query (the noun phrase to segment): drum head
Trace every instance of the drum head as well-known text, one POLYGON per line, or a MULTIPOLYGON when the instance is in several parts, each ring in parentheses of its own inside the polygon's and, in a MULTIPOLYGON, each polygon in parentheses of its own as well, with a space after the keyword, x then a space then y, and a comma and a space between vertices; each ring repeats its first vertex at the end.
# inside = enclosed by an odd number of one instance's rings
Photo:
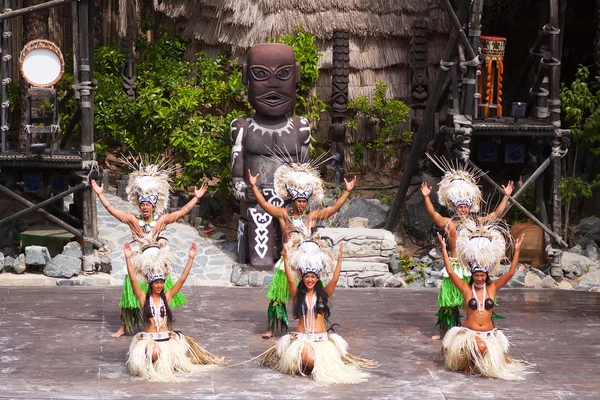
POLYGON ((26 44, 20 56, 21 72, 24 79, 33 86, 40 87, 50 87, 60 80, 64 72, 64 60, 59 48, 52 42, 45 40, 36 40, 26 44))

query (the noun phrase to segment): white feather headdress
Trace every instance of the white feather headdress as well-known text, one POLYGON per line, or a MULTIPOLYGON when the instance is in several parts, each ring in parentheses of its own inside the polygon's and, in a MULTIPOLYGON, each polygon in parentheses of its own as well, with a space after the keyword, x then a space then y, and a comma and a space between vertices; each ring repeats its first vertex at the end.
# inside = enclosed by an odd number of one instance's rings
POLYGON ((176 258, 164 244, 161 248, 157 242, 146 242, 143 237, 140 241, 140 252, 136 252, 130 259, 138 276, 150 284, 152 281, 160 279, 164 280, 171 274, 172 266, 176 262, 176 258))
POLYGON ((294 161, 287 150, 276 147, 271 153, 270 159, 276 160, 282 164, 275 172, 273 185, 277 196, 285 200, 293 200, 300 198, 315 200, 320 204, 324 196, 324 183, 317 169, 321 164, 327 161, 326 154, 323 154, 314 160, 308 160, 308 152, 305 154, 299 154, 299 161, 294 161))
POLYGON ((466 205, 470 207, 471 212, 475 213, 479 212, 482 199, 481 191, 477 183, 478 178, 482 176, 483 172, 477 168, 473 168, 469 169, 461 166, 459 161, 454 162, 450 160, 439 158, 426 154, 429 159, 445 174, 439 184, 438 195, 438 203, 449 209, 454 210, 460 205, 466 205))
POLYGON ((286 243, 286 248, 288 252, 290 265, 294 271, 297 280, 301 280, 302 276, 307 273, 314 273, 321 279, 327 281, 331 277, 335 267, 335 262, 330 243, 316 236, 309 240, 299 242, 290 242, 286 243))
POLYGON ((460 221, 460 230, 456 242, 456 253, 460 264, 469 267, 472 273, 479 272, 488 272, 494 267, 500 264, 505 257, 507 242, 510 244, 511 237, 509 233, 508 227, 503 220, 493 220, 482 222, 476 219, 469 218, 460 221))
POLYGON ((142 202, 150 202, 154 207, 154 214, 160 215, 166 212, 169 202, 169 194, 171 190, 171 176, 176 170, 169 160, 162 158, 157 158, 153 163, 147 158, 140 157, 136 158, 131 156, 123 160, 134 171, 129 174, 129 178, 126 190, 129 200, 137 209, 142 202))

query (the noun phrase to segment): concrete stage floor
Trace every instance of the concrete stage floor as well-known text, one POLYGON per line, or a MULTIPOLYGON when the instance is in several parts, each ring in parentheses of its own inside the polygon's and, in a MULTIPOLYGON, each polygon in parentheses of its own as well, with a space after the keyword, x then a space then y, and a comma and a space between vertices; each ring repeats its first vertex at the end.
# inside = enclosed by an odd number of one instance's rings
MULTIPOLYGON (((600 293, 568 291, 505 289, 500 293, 498 313, 508 317, 498 323, 514 344, 512 355, 536 364, 524 381, 499 381, 445 370, 435 359, 441 342, 429 339, 434 333, 436 291, 429 289, 337 289, 333 300, 332 321, 341 325, 335 330, 348 341, 352 354, 376 360, 381 364, 367 383, 356 385, 323 385, 306 378, 287 376, 258 365, 258 361, 189 376, 190 381, 177 384, 152 383, 129 376, 125 368, 125 357, 132 337, 113 339, 109 335, 118 328, 120 287, 38 287, 16 288, 0 287, 0 398, 93 398, 108 399, 131 398, 218 399, 250 398, 279 399, 311 398, 320 399, 571 399, 600 399, 600 293)), ((261 339, 259 334, 264 331, 266 308, 265 293, 257 289, 243 288, 183 287, 189 304, 175 311, 175 328, 187 333, 216 355, 223 356, 233 364, 248 360, 264 351, 274 341, 261 339)))

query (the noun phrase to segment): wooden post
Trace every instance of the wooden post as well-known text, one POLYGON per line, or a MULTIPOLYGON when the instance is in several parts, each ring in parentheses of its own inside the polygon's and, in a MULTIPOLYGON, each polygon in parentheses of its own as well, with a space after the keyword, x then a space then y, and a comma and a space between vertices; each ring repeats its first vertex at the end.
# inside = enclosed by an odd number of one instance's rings
MULTIPOLYGON (((468 65, 466 84, 463 101, 463 111, 464 115, 471 116, 475 116, 475 98, 477 79, 477 75, 476 77, 478 66, 476 65, 468 65)), ((477 53, 480 45, 481 27, 481 20, 483 9, 483 0, 474 0, 471 11, 471 15, 469 31, 469 37, 471 46, 477 53)))
MULTIPOLYGON (((74 58, 78 58, 78 64, 79 82, 78 87, 80 98, 79 104, 81 112, 81 153, 84 170, 92 168, 94 160, 93 89, 93 51, 91 44, 90 32, 93 32, 93 12, 94 4, 93 0, 80 0, 77 4, 77 15, 73 17, 78 19, 78 44, 79 50, 74 58)), ((93 254, 93 247, 89 239, 97 240, 97 223, 96 206, 91 187, 87 187, 83 193, 83 230, 84 240, 83 253, 85 257, 93 254)), ((94 272, 91 264, 84 262, 83 272, 89 274, 94 272)))
MULTIPOLYGON (((438 74, 432 94, 427 103, 423 116, 423 121, 414 137, 410 155, 400 183, 397 190, 394 202, 388 214, 385 226, 386 230, 393 231, 398 223, 401 207, 404 200, 417 164, 423 148, 423 142, 433 125, 435 109, 443 86, 448 73, 448 69, 441 68, 438 74)), ((448 61, 454 55, 459 32, 455 26, 451 33, 445 49, 443 60, 448 61)), ((465 19, 468 12, 469 1, 463 1, 459 10, 460 19, 465 19)))

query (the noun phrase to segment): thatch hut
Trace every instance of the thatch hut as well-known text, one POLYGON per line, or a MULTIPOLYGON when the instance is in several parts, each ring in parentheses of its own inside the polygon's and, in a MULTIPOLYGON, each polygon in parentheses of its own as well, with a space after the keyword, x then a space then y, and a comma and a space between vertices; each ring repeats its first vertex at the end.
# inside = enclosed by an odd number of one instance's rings
POLYGON ((428 53, 430 76, 440 60, 446 40, 449 24, 443 9, 429 0, 202 0, 154 0, 155 8, 170 18, 177 20, 184 26, 184 35, 191 40, 190 52, 204 50, 210 55, 226 53, 243 61, 248 48, 257 43, 266 42, 279 35, 294 34, 296 25, 301 24, 305 31, 315 35, 322 53, 320 61, 321 73, 316 87, 323 98, 329 99, 331 90, 331 37, 334 29, 344 29, 350 32, 350 63, 349 96, 351 100, 361 93, 370 95, 379 79, 389 86, 388 96, 408 101, 410 97, 409 62, 410 43, 413 21, 419 19, 425 21, 428 27, 428 53))

